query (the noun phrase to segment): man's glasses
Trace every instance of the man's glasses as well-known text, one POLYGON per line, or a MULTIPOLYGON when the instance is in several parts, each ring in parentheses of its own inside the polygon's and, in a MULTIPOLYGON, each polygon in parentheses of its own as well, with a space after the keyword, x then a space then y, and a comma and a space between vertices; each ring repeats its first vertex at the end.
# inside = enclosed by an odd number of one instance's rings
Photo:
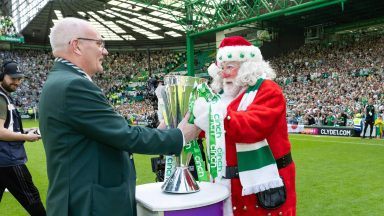
POLYGON ((100 39, 83 38, 77 38, 77 40, 84 40, 91 41, 95 41, 97 45, 101 48, 105 48, 105 44, 104 40, 100 39))

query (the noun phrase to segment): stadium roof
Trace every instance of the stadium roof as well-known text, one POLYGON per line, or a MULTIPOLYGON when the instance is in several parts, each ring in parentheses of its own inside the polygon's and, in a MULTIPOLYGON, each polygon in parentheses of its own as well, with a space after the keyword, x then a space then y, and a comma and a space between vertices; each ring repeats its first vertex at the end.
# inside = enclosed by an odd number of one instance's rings
MULTIPOLYGON (((15 21, 17 29, 21 31, 27 43, 42 44, 44 45, 49 44, 49 31, 53 24, 64 17, 75 17, 84 18, 90 21, 99 31, 107 42, 107 46, 122 46, 136 48, 154 47, 185 46, 185 26, 182 26, 175 22, 175 18, 171 15, 169 9, 156 5, 148 5, 147 2, 143 3, 126 0, 38 0, 31 1, 23 0, 12 0, 12 16, 15 21)), ((195 40, 196 43, 206 43, 214 41, 214 34, 195 40)), ((181 14, 175 10, 171 12, 175 15, 181 14)))
MULTIPOLYGON (((364 28, 373 25, 384 25, 384 0, 348 0, 341 4, 334 4, 323 7, 316 7, 310 10, 303 9, 290 13, 286 13, 285 16, 281 16, 270 20, 270 25, 277 26, 287 26, 306 27, 318 25, 322 25, 330 31, 336 32, 342 29, 347 29, 352 30, 358 28, 364 28)), ((327 3, 322 4, 326 5, 327 3)))
MULTIPOLYGON (((186 42, 185 32, 188 27, 186 23, 186 10, 187 6, 193 5, 192 17, 203 23, 201 30, 210 30, 220 25, 224 25, 228 22, 247 19, 265 13, 279 12, 278 14, 259 21, 263 27, 286 28, 292 26, 302 28, 321 24, 336 31, 357 27, 353 23, 366 21, 380 26, 383 22, 384 1, 380 0, 318 0, 314 1, 306 0, 192 0, 185 1, 169 0, 38 0, 31 1, 26 0, 8 0, 11 4, 11 16, 15 19, 16 27, 24 36, 27 43, 49 45, 49 30, 56 21, 64 17, 76 17, 88 19, 97 27, 107 42, 107 46, 112 46, 130 48, 141 48, 185 46, 186 42), (301 4, 318 2, 319 4, 313 6, 286 12, 284 7, 297 6, 301 4), (254 12, 248 13, 249 7, 254 12), (224 11, 221 15, 219 11, 224 11)), ((215 33, 211 32, 195 38, 195 44, 215 43, 215 33)))

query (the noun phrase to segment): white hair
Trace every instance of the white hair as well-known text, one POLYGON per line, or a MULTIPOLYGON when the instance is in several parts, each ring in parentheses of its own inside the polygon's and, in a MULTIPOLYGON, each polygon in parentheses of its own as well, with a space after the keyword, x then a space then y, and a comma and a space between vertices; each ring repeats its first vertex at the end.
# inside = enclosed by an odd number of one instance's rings
MULTIPOLYGON (((269 63, 263 60, 258 62, 252 61, 248 61, 242 62, 242 63, 239 69, 238 74, 235 81, 236 85, 245 87, 246 86, 251 86, 255 85, 258 79, 260 78, 272 80, 276 77, 276 73, 275 72, 271 67, 269 63)), ((220 92, 222 90, 223 86, 223 78, 218 74, 213 75, 213 80, 211 85, 212 89, 216 92, 220 92)))
POLYGON ((83 34, 85 30, 85 26, 91 26, 91 24, 87 21, 82 19, 71 17, 67 17, 61 20, 60 20, 51 28, 51 32, 49 36, 52 49, 52 52, 58 51, 67 48, 70 41, 74 38, 83 36, 83 34))

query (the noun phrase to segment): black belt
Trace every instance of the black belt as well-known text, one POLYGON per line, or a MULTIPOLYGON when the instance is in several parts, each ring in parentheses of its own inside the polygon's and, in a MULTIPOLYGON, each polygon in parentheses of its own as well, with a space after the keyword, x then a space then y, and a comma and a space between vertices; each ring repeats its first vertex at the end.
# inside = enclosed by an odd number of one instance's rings
MULTIPOLYGON (((289 153, 280 158, 276 160, 277 168, 280 169, 287 167, 287 166, 293 162, 292 157, 290 151, 289 153)), ((229 179, 235 178, 239 178, 238 166, 227 166, 226 168, 226 172, 224 178, 229 179)))

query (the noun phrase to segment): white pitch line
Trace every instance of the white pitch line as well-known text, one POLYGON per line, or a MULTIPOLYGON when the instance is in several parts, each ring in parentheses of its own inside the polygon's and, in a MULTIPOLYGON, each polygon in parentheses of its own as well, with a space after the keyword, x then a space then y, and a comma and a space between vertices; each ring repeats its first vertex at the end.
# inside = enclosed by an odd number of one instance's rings
MULTIPOLYGON (((375 144, 359 142, 343 142, 337 141, 321 140, 316 140, 315 142, 332 143, 350 144, 353 145, 364 145, 377 146, 384 147, 384 144, 375 144)), ((312 141, 314 140, 308 139, 296 138, 292 138, 291 136, 290 140, 308 141, 310 140, 312 141)))

